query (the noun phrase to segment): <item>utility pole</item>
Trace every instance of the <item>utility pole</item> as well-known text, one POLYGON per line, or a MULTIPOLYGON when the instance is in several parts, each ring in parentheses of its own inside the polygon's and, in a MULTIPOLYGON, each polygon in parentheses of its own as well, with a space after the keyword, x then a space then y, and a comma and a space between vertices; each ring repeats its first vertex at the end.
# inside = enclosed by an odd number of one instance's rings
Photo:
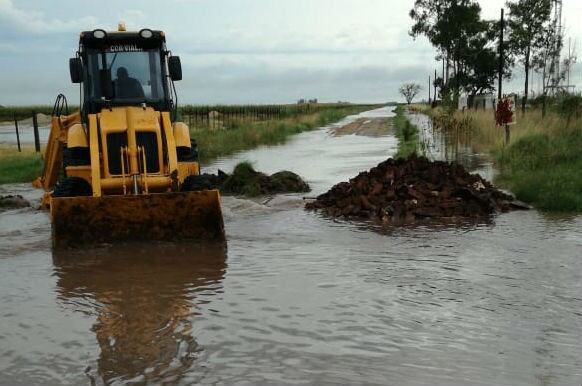
POLYGON ((437 88, 436 83, 437 75, 437 71, 435 68, 434 80, 433 85, 434 83, 434 97, 435 103, 438 98, 437 97, 437 90, 436 92, 437 88))
POLYGON ((568 59, 567 78, 567 85, 566 85, 568 93, 570 90, 570 72, 572 64, 571 42, 571 38, 569 38, 568 53, 568 59))
POLYGON ((431 77, 429 74, 429 86, 428 88, 429 96, 428 100, 430 106, 431 103, 431 77))
POLYGON ((502 7, 501 11, 500 28, 499 55, 499 59, 498 82, 498 102, 500 101, 503 95, 502 92, 503 69, 504 63, 504 9, 502 7))

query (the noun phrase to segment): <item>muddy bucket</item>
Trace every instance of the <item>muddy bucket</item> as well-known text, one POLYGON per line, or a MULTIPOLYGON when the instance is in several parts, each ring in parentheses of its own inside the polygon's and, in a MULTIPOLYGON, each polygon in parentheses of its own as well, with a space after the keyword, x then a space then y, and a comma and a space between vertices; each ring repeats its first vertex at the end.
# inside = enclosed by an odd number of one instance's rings
POLYGON ((225 241, 224 227, 220 203, 220 196, 217 190, 196 192, 164 193, 129 196, 51 198, 51 209, 53 246, 57 248, 127 241, 147 241, 151 240, 170 241, 192 240, 225 241))

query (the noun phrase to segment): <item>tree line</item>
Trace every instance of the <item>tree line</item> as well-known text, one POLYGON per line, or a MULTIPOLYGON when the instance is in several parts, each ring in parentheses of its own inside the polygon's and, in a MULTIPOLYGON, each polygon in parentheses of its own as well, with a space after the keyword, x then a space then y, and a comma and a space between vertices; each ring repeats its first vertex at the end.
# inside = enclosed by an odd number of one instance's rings
POLYGON ((575 57, 569 56, 558 70, 553 59, 562 49, 562 39, 552 16, 553 0, 509 0, 506 4, 509 11, 505 28, 505 40, 501 41, 502 23, 498 20, 484 20, 481 16, 481 7, 476 0, 415 0, 410 16, 414 23, 409 33, 413 38, 425 36, 436 49, 438 53, 436 59, 443 62, 442 76, 434 79, 434 86, 439 88, 441 97, 450 96, 455 99, 463 92, 472 95, 492 92, 496 89, 495 83, 498 78, 500 62, 502 65, 502 78, 510 79, 517 63, 523 64, 524 78, 524 93, 521 107, 525 110, 529 94, 530 73, 532 69, 542 75, 544 95, 564 79, 569 67, 576 61, 575 57), (501 62, 499 46, 501 42, 505 47, 501 62))

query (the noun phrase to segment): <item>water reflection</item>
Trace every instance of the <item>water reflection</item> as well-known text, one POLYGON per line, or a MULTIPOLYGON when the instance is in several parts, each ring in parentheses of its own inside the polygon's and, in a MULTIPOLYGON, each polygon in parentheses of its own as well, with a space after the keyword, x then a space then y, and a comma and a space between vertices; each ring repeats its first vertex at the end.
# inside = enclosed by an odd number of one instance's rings
POLYGON ((96 336, 100 349, 96 375, 93 370, 87 372, 93 383, 97 377, 107 384, 119 382, 141 383, 156 382, 176 382, 194 362, 200 349, 192 333, 197 306, 208 300, 200 300, 200 292, 204 290, 204 298, 221 293, 226 266, 226 249, 224 245, 160 244, 131 244, 87 251, 57 251, 53 257, 57 279, 57 299, 69 309, 97 316, 92 329, 96 336))
POLYGON ((434 160, 459 163, 472 172, 477 173, 487 180, 493 180, 495 176, 496 172, 491 161, 487 159, 484 155, 476 153, 471 146, 471 133, 466 129, 457 129, 447 131, 437 128, 433 121, 429 116, 419 113, 411 113, 407 115, 411 122, 419 128, 419 150, 429 159, 434 160))

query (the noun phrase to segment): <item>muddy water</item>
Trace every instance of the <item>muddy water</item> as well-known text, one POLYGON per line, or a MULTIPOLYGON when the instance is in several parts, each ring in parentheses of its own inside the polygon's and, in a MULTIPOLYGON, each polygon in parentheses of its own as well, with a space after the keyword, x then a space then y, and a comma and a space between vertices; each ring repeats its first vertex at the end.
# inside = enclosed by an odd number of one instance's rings
MULTIPOLYGON (((301 196, 291 195, 253 201, 229 198, 223 199, 229 250, 214 245, 134 245, 52 255, 50 247, 50 233, 46 214, 28 209, 0 213, 0 385, 58 384, 310 384, 451 385, 580 385, 582 362, 582 217, 548 218, 534 211, 500 215, 493 223, 435 229, 419 228, 380 232, 359 224, 331 221, 303 210, 301 196)), ((259 149, 210 165, 208 169, 228 168, 240 159, 250 159, 258 169, 270 172, 286 167, 306 177, 317 195, 334 183, 373 165, 394 152, 396 143, 391 136, 372 139, 358 136, 333 137, 324 130, 301 134, 284 146, 259 149)), ((25 185, 2 188, 33 194, 25 185)))
MULTIPOLYGON (((0 125, 0 145, 17 145, 17 137, 14 123, 1 122, 0 125)), ((34 133, 32 125, 25 122, 19 122, 19 137, 21 145, 26 146, 34 145, 34 133)), ((47 142, 50 131, 50 126, 39 124, 39 140, 43 145, 47 142)))

